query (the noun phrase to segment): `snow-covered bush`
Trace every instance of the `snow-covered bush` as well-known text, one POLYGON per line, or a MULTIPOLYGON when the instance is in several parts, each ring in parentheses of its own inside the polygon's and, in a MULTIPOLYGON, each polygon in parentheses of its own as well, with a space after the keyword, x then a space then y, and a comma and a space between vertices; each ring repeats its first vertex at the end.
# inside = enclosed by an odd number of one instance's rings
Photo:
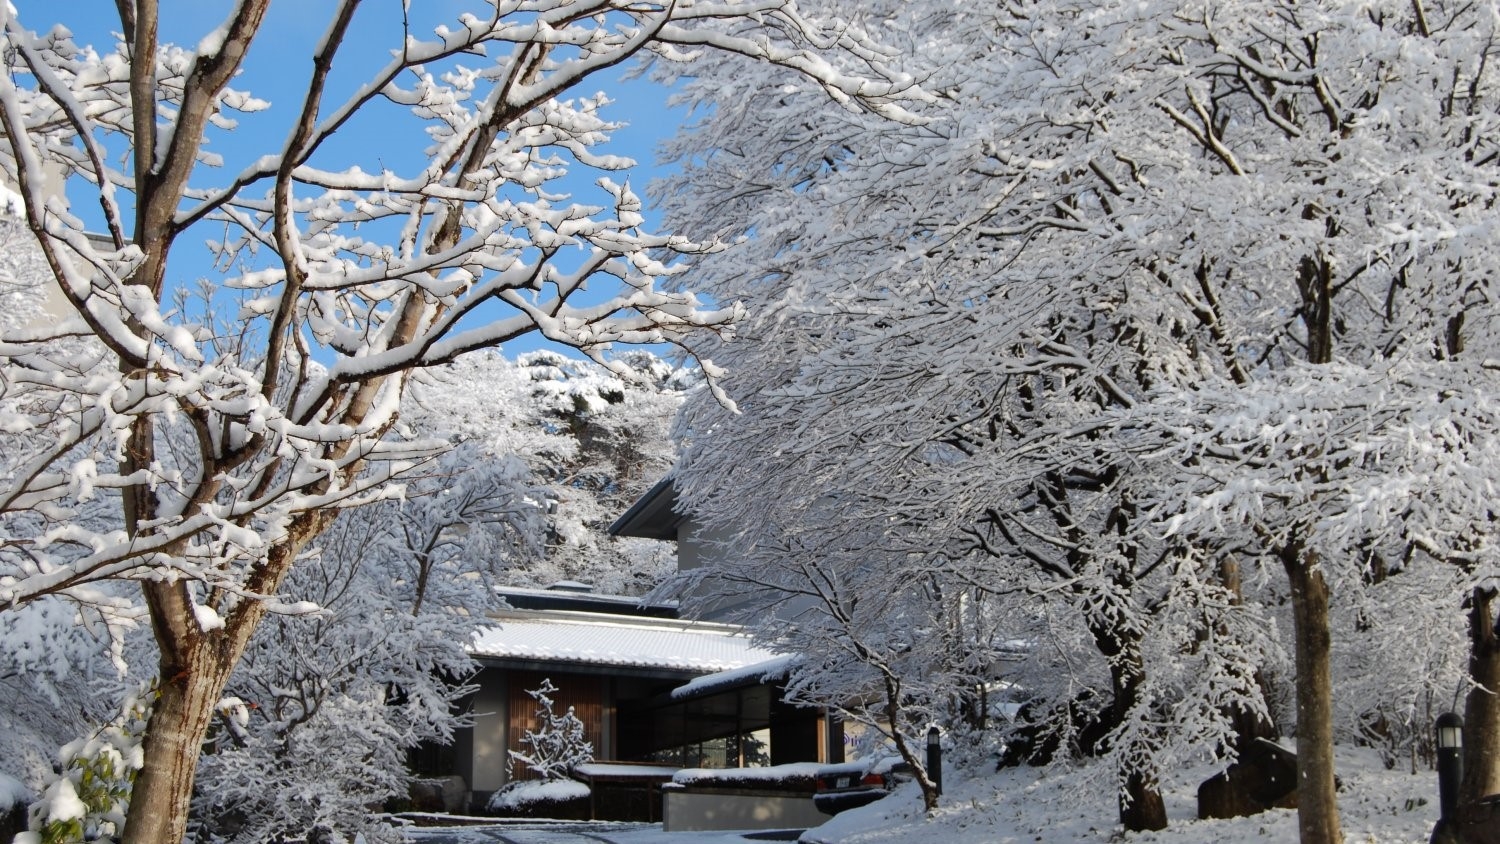
MULTIPOLYGON (((367 690, 355 695, 331 693, 319 703, 317 713, 294 728, 259 715, 245 723, 246 731, 203 757, 199 770, 200 790, 194 800, 194 822, 199 840, 237 844, 300 839, 322 829, 324 835, 363 836, 370 842, 400 841, 400 837, 368 810, 393 794, 405 794, 409 778, 404 769, 406 744, 396 708, 367 690)), ((230 711, 224 716, 233 723, 236 713, 230 711)))
POLYGON ((553 779, 549 780, 532 780, 513 782, 493 794, 487 804, 487 811, 493 814, 510 815, 557 814, 546 810, 552 807, 559 807, 570 802, 587 799, 591 793, 588 785, 569 779, 553 779))
POLYGON ((751 768, 687 768, 677 771, 672 778, 673 783, 686 786, 741 788, 763 788, 793 791, 812 791, 820 769, 826 767, 817 762, 797 762, 772 766, 751 768))
POLYGON ((60 753, 61 771, 30 809, 29 830, 16 836, 16 844, 56 844, 113 840, 124 823, 134 778, 142 763, 141 743, 150 707, 150 690, 143 689, 127 697, 119 714, 90 737, 70 743, 60 753))

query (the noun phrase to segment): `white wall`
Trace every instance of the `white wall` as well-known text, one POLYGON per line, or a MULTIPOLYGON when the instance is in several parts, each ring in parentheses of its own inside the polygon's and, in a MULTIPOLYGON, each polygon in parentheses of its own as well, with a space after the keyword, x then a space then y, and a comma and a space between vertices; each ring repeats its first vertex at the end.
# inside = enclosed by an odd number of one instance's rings
POLYGON ((712 790, 701 792, 668 789, 663 792, 663 831, 759 829, 805 829, 821 825, 830 818, 817 810, 810 796, 794 796, 750 791, 712 790))
POLYGON ((678 529, 677 548, 678 568, 685 571, 698 568, 710 562, 719 560, 728 553, 726 546, 719 543, 729 538, 726 531, 709 531, 699 525, 690 517, 684 520, 678 529))
POLYGON ((475 792, 489 792, 497 790, 505 784, 509 760, 507 754, 507 728, 508 722, 506 681, 502 678, 492 683, 487 676, 473 698, 472 759, 472 780, 468 787, 475 792))
MULTIPOLYGON (((39 304, 44 315, 38 319, 30 320, 26 327, 35 327, 74 315, 73 307, 64 296, 43 256, 41 249, 26 223, 20 196, 15 192, 16 186, 5 173, 0 172, 0 219, 4 225, 4 231, 0 233, 0 247, 11 253, 5 256, 6 266, 3 271, 16 277, 0 280, 0 283, 26 283, 35 281, 43 286, 44 294, 39 304)), ((66 202, 64 170, 58 164, 45 168, 44 192, 66 202)))

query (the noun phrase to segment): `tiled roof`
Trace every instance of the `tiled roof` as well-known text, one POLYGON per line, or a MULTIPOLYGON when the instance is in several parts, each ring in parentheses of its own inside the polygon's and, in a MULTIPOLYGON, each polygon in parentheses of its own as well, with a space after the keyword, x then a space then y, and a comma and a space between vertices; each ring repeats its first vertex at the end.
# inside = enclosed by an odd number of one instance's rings
POLYGON ((729 625, 622 616, 597 613, 549 611, 513 611, 496 615, 497 626, 481 630, 468 648, 478 658, 539 660, 581 664, 662 669, 709 673, 739 668, 772 659, 777 654, 754 646, 741 628, 729 625))

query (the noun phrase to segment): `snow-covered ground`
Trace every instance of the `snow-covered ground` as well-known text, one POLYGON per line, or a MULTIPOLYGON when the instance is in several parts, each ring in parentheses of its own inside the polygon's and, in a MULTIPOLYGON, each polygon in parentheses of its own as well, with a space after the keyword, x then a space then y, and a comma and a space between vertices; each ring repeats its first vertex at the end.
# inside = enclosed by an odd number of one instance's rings
MULTIPOLYGON (((1168 788, 1165 796, 1171 825, 1165 831, 1122 835, 1117 825, 1113 794, 1081 786, 1079 772, 1055 772, 1038 779, 1038 770, 1022 768, 947 782, 941 807, 929 818, 923 810, 920 796, 914 785, 906 785, 885 800, 842 814, 802 836, 804 844, 893 844, 917 841, 940 841, 946 844, 1018 844, 1022 842, 1068 842, 1117 841, 1144 844, 1236 844, 1297 841, 1296 812, 1279 810, 1243 819, 1201 821, 1196 819, 1196 777, 1168 788)), ((1338 758, 1341 781, 1340 811, 1347 844, 1427 844, 1437 816, 1437 775, 1427 771, 1412 776, 1408 768, 1386 771, 1373 751, 1341 750, 1338 758)))
MULTIPOLYGON (((1063 844, 1094 841, 1127 844, 1265 844, 1297 841, 1296 812, 1277 810, 1246 819, 1197 821, 1195 798, 1197 776, 1186 776, 1165 793, 1171 824, 1166 831, 1123 835, 1116 824, 1113 796, 1087 785, 1078 771, 1049 772, 1039 778, 1039 769, 1021 768, 968 778, 951 772, 940 809, 928 817, 915 786, 907 784, 885 800, 844 813, 802 835, 802 844, 904 844, 936 840, 948 844, 1063 844)), ((1407 769, 1385 770, 1374 751, 1343 749, 1339 755, 1341 813, 1347 844, 1427 844, 1437 816, 1435 775, 1428 770, 1414 775, 1407 769)), ((493 841, 520 844, 566 844, 585 841, 619 844, 749 844, 757 832, 663 832, 660 825, 619 824, 525 829, 515 826, 413 831, 414 844, 485 844, 493 841)))
MULTIPOLYGON (((407 839, 413 844, 750 844, 763 838, 746 838, 745 835, 761 835, 753 832, 664 832, 660 824, 596 823, 516 823, 437 828, 429 827, 411 829, 407 839)), ((794 832, 784 840, 796 837, 794 832)))

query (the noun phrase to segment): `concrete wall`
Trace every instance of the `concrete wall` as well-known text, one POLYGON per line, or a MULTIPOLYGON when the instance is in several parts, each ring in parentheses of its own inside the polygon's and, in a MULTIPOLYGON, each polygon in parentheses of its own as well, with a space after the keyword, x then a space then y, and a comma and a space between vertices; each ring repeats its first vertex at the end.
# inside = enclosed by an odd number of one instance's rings
POLYGON ((718 543, 728 537, 726 532, 710 532, 689 517, 679 524, 677 542, 678 568, 685 571, 700 567, 707 562, 721 560, 726 553, 725 546, 718 543))
MULTIPOLYGON (((34 282, 42 286, 42 294, 36 302, 42 313, 38 318, 27 317, 26 327, 40 327, 75 315, 74 309, 62 292, 34 236, 25 223, 25 214, 16 185, 5 173, 0 173, 0 250, 10 253, 6 256, 7 270, 15 277, 13 281, 23 284, 34 282)), ((65 172, 60 165, 50 164, 44 168, 43 192, 62 201, 67 208, 65 172)), ((5 319, 0 314, 0 327, 5 325, 5 319)), ((112 249, 112 244, 102 248, 112 249)))
POLYGON ((472 728, 470 789, 475 792, 492 792, 505 785, 508 766, 506 727, 508 719, 507 704, 507 686, 502 673, 489 668, 483 673, 479 681, 479 688, 473 699, 472 710, 474 723, 472 728))
POLYGON ((830 818, 816 809, 811 797, 753 790, 672 788, 663 792, 663 827, 665 831, 721 830, 738 829, 804 829, 819 826, 830 818))
MULTIPOLYGON (((747 617, 754 618, 764 614, 768 605, 774 604, 778 615, 794 618, 816 605, 811 598, 798 597, 787 600, 783 595, 778 599, 771 593, 755 594, 747 593, 745 584, 719 585, 710 577, 703 580, 690 601, 695 616, 704 620, 743 623, 747 617)), ((734 566, 734 544, 724 542, 728 535, 726 531, 709 531, 689 515, 678 527, 677 552, 678 570, 687 571, 707 566, 734 566)))

